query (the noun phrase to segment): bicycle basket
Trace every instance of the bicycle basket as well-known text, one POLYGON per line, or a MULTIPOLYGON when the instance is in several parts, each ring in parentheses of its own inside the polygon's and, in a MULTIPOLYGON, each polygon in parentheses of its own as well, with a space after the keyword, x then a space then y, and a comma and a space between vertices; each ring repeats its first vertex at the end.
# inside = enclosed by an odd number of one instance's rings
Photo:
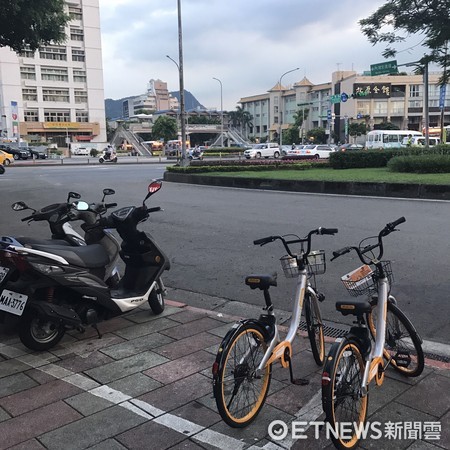
MULTIPOLYGON (((341 277, 341 280, 352 297, 368 294, 372 291, 376 291, 377 287, 377 283, 376 282, 377 278, 376 274, 369 265, 364 265, 341 277)), ((394 280, 390 261, 383 261, 382 264, 384 272, 388 279, 390 286, 394 280)))
POLYGON ((282 257, 281 256, 280 260, 283 271, 286 278, 294 278, 298 276, 298 266, 296 258, 289 255, 286 255, 282 257))
POLYGON ((318 250, 316 251, 311 251, 308 256, 308 271, 313 274, 317 275, 324 274, 326 270, 325 250, 318 250))

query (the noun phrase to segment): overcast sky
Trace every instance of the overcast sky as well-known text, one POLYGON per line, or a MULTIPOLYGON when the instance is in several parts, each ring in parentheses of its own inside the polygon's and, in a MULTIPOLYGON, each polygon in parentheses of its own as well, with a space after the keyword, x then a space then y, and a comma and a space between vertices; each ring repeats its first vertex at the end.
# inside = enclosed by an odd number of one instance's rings
MULTIPOLYGON (((379 0, 182 0, 183 56, 185 89, 189 91, 207 108, 220 108, 220 85, 213 77, 220 78, 223 86, 223 105, 225 110, 234 110, 242 97, 265 93, 275 85, 282 74, 297 67, 301 69, 283 77, 282 85, 291 85, 306 76, 314 85, 330 81, 332 72, 338 70, 355 70, 359 73, 370 69, 370 64, 386 61, 382 57, 383 45, 372 46, 361 32, 357 21, 367 17, 386 1, 379 0)), ((176 0, 99 0, 100 6, 103 53, 105 98, 117 99, 145 93, 148 81, 153 78, 167 82, 169 91, 179 90, 178 70, 174 63, 167 59, 166 54, 178 61, 178 21, 176 0)), ((414 61, 424 53, 422 49, 406 50, 420 42, 421 36, 414 36, 396 47, 402 51, 397 57, 398 63, 414 61)))

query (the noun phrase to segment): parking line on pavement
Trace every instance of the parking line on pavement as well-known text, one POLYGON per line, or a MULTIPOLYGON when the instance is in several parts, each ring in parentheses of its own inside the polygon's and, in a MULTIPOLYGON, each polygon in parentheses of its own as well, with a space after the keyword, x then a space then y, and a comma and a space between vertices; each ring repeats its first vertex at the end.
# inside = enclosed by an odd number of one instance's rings
MULTIPOLYGON (((6 355, 19 355, 15 359, 29 366, 75 386, 87 392, 124 408, 140 416, 157 423, 200 442, 225 450, 238 450, 249 446, 245 442, 215 431, 157 408, 146 402, 131 397, 106 385, 102 385, 83 375, 55 365, 51 360, 55 358, 52 354, 49 358, 28 354, 22 354, 19 348, 1 344, 0 349, 6 355)), ((251 446, 256 449, 282 449, 272 442, 269 447, 263 447, 251 446)))

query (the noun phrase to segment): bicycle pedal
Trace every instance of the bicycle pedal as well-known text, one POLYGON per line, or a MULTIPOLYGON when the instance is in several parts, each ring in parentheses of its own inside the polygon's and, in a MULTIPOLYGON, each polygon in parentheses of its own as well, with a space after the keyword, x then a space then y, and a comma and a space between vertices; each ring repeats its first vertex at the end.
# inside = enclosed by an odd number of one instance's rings
POLYGON ((396 354, 393 359, 398 367, 401 367, 408 368, 411 362, 411 358, 409 354, 396 354))
POLYGON ((319 302, 323 302, 325 299, 325 295, 321 293, 318 293, 318 300, 319 302))
POLYGON ((292 383, 296 385, 300 385, 302 386, 307 385, 309 384, 309 380, 301 378, 297 378, 292 380, 292 383))

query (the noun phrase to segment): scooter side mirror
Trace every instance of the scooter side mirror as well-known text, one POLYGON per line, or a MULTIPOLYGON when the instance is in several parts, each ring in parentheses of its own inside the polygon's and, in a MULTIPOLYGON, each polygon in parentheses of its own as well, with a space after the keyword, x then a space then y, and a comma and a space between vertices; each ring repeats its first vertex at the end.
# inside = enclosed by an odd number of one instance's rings
POLYGON ((80 201, 76 203, 76 209, 79 211, 85 211, 89 209, 89 204, 83 201, 80 201))
POLYGON ((160 190, 162 186, 162 181, 160 180, 152 180, 148 187, 148 192, 144 200, 144 202, 152 195, 160 190))
POLYGON ((11 206, 14 211, 19 211, 23 210, 30 209, 23 201, 19 201, 12 204, 11 206))
POLYGON ((103 197, 101 201, 103 203, 106 196, 115 194, 115 190, 110 188, 106 188, 104 189, 103 190, 103 197))
POLYGON ((79 193, 70 191, 68 194, 67 203, 71 203, 70 202, 71 199, 75 199, 77 200, 81 198, 81 195, 79 193))

